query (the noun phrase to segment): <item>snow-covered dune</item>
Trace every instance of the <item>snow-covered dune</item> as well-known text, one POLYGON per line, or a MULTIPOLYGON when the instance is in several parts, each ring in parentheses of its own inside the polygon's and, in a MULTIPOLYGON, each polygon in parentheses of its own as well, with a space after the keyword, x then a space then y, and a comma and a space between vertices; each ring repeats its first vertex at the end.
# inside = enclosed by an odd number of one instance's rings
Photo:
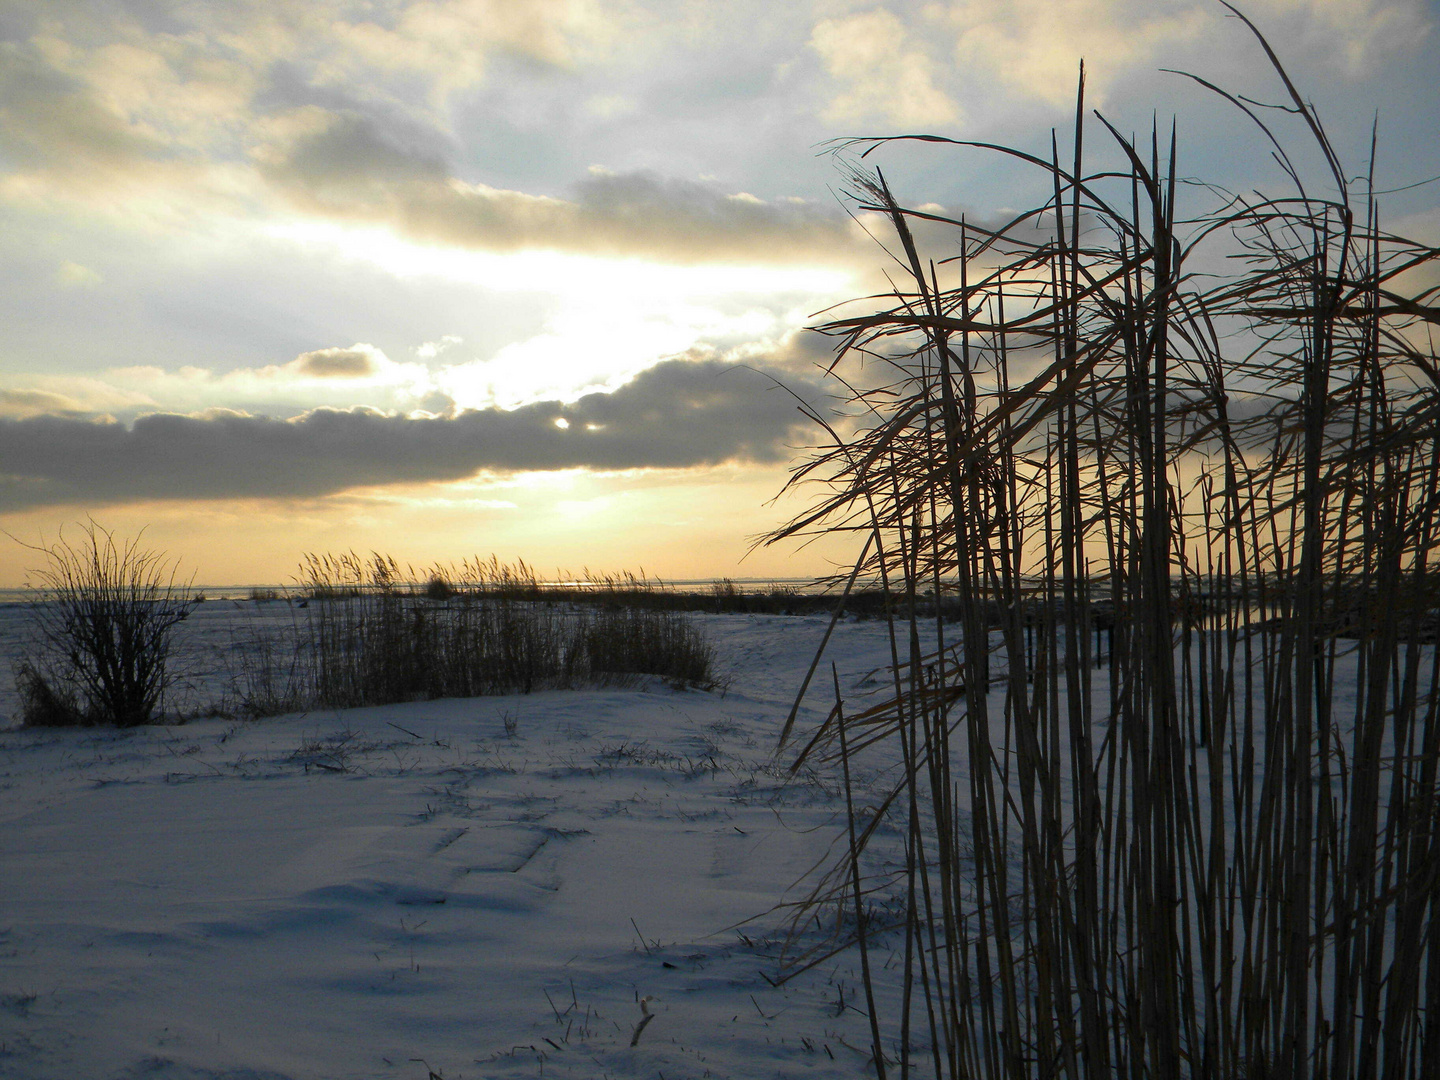
MULTIPOLYGON (((33 1078, 370 1077, 797 1077, 858 1075, 867 1056, 864 1016, 846 1003, 859 978, 837 959, 778 989, 766 934, 781 917, 764 915, 835 840, 842 802, 832 785, 792 779, 772 756, 779 727, 826 623, 820 618, 705 616, 729 684, 723 692, 676 691, 660 685, 420 703, 239 722, 217 718, 134 730, 1 731, 0 744, 0 1076, 33 1078), (655 1014, 631 1047, 645 1011, 655 1014)), ((889 655, 879 623, 841 625, 834 648, 847 687, 889 655)), ((190 643, 224 643, 228 603, 199 608, 190 643)), ((825 704, 818 689, 801 723, 814 726, 825 704)))

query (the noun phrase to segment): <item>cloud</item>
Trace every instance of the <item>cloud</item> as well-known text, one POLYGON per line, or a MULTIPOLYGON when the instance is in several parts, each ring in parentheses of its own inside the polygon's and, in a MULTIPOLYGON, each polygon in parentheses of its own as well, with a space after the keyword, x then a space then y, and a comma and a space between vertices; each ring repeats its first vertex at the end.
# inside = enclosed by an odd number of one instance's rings
MULTIPOLYGON (((0 421, 0 510, 55 504, 104 505, 147 499, 314 498, 358 487, 464 479, 482 471, 586 469, 688 468, 730 461, 771 462, 788 458, 788 445, 808 428, 794 398, 755 372, 711 362, 668 361, 610 393, 594 393, 571 403, 541 402, 510 410, 475 410, 440 418, 414 418, 366 409, 319 409, 289 421, 214 409, 203 415, 150 414, 126 425, 50 415, 0 421)), ((813 381, 789 374, 784 382, 806 400, 821 402, 824 391, 813 381)))
POLYGON ((794 376, 800 376, 803 381, 815 378, 820 369, 830 367, 835 358, 837 341, 810 328, 798 328, 786 331, 774 339, 763 339, 744 343, 725 352, 724 359, 733 363, 752 364, 767 372, 786 373, 779 376, 787 381, 794 376))
POLYGON ((489 55, 506 51, 561 68, 571 66, 579 54, 602 45, 613 37, 609 25, 598 5, 587 0, 531 0, 519 5, 510 0, 422 0, 403 6, 389 27, 377 21, 337 22, 334 31, 337 43, 348 53, 380 71, 398 69, 434 78, 436 94, 475 82, 484 75, 489 55))
POLYGON ((331 171, 406 169, 416 162, 436 163, 435 149, 454 142, 447 132, 453 95, 487 80, 495 56, 523 62, 533 70, 565 71, 586 57, 603 55, 616 33, 614 22, 593 0, 410 0, 374 5, 331 0, 276 4, 263 0, 177 5, 160 0, 128 0, 123 4, 66 4, 17 15, 0 45, 0 148, 4 191, 34 199, 156 197, 253 209, 259 187, 252 163, 273 154, 273 143, 322 110, 339 117, 292 147, 291 166, 319 184, 331 171))
POLYGON ((274 141, 256 148, 255 155, 263 172, 285 186, 292 186, 315 193, 316 197, 344 198, 348 191, 416 180, 438 182, 447 176, 442 136, 433 130, 400 118, 368 115, 352 109, 332 110, 310 105, 288 111, 268 123, 266 132, 274 141))
POLYGON ((301 354, 286 367, 297 375, 324 378, 353 378, 374 375, 379 369, 374 350, 357 347, 352 349, 331 348, 311 351, 301 354))
POLYGON ((1061 108, 1073 101, 1077 63, 1086 58, 1091 97, 1098 105, 1117 75, 1152 62, 1165 45, 1192 41, 1215 30, 1220 19, 1209 4, 1183 0, 1157 4, 1120 0, 1015 0, 1002 5, 989 0, 954 0, 899 15, 884 6, 838 18, 820 20, 814 28, 809 45, 819 54, 836 88, 821 115, 832 124, 849 124, 878 121, 906 130, 943 128, 968 123, 970 115, 993 121, 995 109, 1035 102, 1061 108))
MULTIPOLYGON (((648 5, 642 0, 430 0, 174 3, 163 0, 127 0, 122 4, 13 5, 11 39, 0 46, 0 141, 13 182, 36 197, 70 189, 114 200, 126 178, 170 185, 160 196, 229 201, 238 210, 253 210, 266 175, 319 210, 384 218, 442 237, 448 211, 470 220, 473 243, 508 235, 492 218, 558 219, 558 234, 542 229, 541 244, 583 244, 583 227, 613 219, 588 216, 584 191, 558 209, 537 196, 474 185, 444 163, 490 142, 491 132, 471 126, 471 116, 533 131, 536 119, 523 105, 502 116, 470 111, 544 98, 573 128, 556 139, 577 142, 600 118, 655 113, 652 125, 701 116, 731 93, 703 64, 683 91, 655 81, 669 75, 668 57, 694 57, 695 38, 712 39, 717 70, 753 67, 752 57, 731 57, 740 35, 716 31, 727 21, 748 21, 745 44, 779 74, 817 56, 828 78, 818 104, 792 94, 786 109, 846 125, 875 122, 906 128, 1004 122, 1018 104, 1068 105, 1078 58, 1088 59, 1096 104, 1119 76, 1202 43, 1235 40, 1214 0, 964 0, 919 4, 815 3, 813 15, 744 13, 720 4, 648 5), (652 85, 668 93, 659 111, 646 95, 652 85), (525 84, 507 97, 500 70, 525 84)), ((1246 8, 1287 47, 1352 75, 1380 70, 1390 58, 1422 48, 1435 17, 1426 0, 1255 0, 1246 8)), ((760 131, 780 123, 765 98, 752 98, 760 131)), ((663 230, 640 228, 625 250, 644 251, 663 230)), ((602 227, 603 243, 614 247, 615 233, 602 227)))
MULTIPOLYGON (((345 407, 359 405, 390 410, 401 409, 432 390, 432 377, 425 365, 417 362, 397 363, 371 343, 358 342, 346 347, 329 347, 307 351, 285 364, 235 368, 221 373, 189 364, 172 370, 149 366, 110 369, 103 374, 110 386, 139 395, 128 407, 111 403, 106 410, 133 418, 147 402, 147 412, 170 410, 189 413, 213 403, 243 411, 279 412, 287 417, 317 406, 345 407)), ((53 376, 42 385, 58 391, 68 390, 71 380, 53 376)))
MULTIPOLYGON (((810 263, 869 257, 846 215, 829 200, 765 199, 718 181, 679 178, 650 169, 590 169, 563 186, 475 182, 507 171, 456 164, 486 138, 456 122, 475 101, 447 96, 485 79, 490 57, 525 58, 527 79, 537 64, 562 69, 604 50, 614 20, 586 1, 557 0, 531 5, 457 1, 374 6, 363 16, 351 5, 197 5, 155 16, 143 1, 122 6, 69 7, 28 27, 30 36, 0 45, 0 197, 63 212, 78 205, 111 216, 128 230, 149 225, 215 236, 215 223, 304 218, 378 225, 412 240, 497 253, 536 250, 696 264, 810 263)), ((575 123, 599 88, 628 89, 588 78, 576 82, 575 123)), ((621 92, 604 108, 624 112, 621 92)))
POLYGON ((1358 77, 1375 72, 1391 57, 1418 49, 1434 30, 1435 8, 1423 0, 1257 0, 1257 11, 1247 11, 1251 18, 1261 22, 1285 20, 1296 23, 1308 46, 1330 54, 1349 76, 1358 77))
POLYGON ((1017 0, 1001 7, 981 0, 963 0, 949 5, 944 18, 954 36, 953 61, 960 70, 981 72, 1014 95, 1058 108, 1073 104, 1078 61, 1084 57, 1087 68, 1087 89, 1095 105, 1103 104, 1106 90, 1122 72, 1151 64, 1165 47, 1216 33, 1220 20, 1214 5, 1191 3, 1136 3, 1131 0, 1073 0, 1058 4, 1042 0, 1017 0))
POLYGON ((909 39, 907 28, 895 14, 883 7, 841 18, 821 20, 813 30, 810 45, 820 55, 830 75, 845 88, 824 109, 824 118, 834 123, 879 119, 909 130, 952 125, 963 117, 959 105, 935 85, 932 59, 909 39))
MULTIPOLYGON (((1163 58, 1187 60, 1195 48, 1208 46, 1207 65, 1233 63, 1229 53, 1214 57, 1216 43, 1235 44, 1242 28, 1226 24, 1226 12, 1210 0, 953 0, 917 7, 884 5, 815 22, 808 45, 820 57, 833 84, 821 117, 836 125, 879 121, 903 129, 1002 123, 1029 104, 1061 109, 1073 103, 1078 61, 1086 60, 1090 103, 1104 107, 1107 93, 1126 75, 1159 65, 1163 58)), ((1352 77, 1375 73, 1392 57, 1415 51, 1431 32, 1435 14, 1423 0, 1255 0, 1244 9, 1293 64, 1307 59, 1352 77)))
POLYGON ((385 224, 414 239, 498 252, 538 249, 605 256, 648 257, 677 262, 812 262, 863 252, 852 223, 838 208, 800 199, 763 200, 744 192, 728 192, 715 183, 665 177, 647 169, 621 173, 596 166, 573 186, 569 199, 467 183, 442 173, 438 160, 381 136, 376 128, 335 116, 323 130, 298 138, 282 155, 261 165, 264 175, 301 209, 322 215, 385 224))
POLYGON ((438 340, 425 342, 415 348, 416 355, 423 359, 432 360, 445 351, 457 345, 463 344, 464 339, 457 335, 444 335, 438 340))
POLYGON ((47 414, 81 413, 86 411, 80 402, 66 395, 40 389, 0 389, 0 416, 19 417, 47 414))
POLYGON ((45 60, 35 48, 12 42, 0 42, 0 147, 14 163, 46 171, 59 167, 79 172, 100 170, 106 172, 148 164, 164 156, 164 143, 136 129, 103 101, 83 80, 67 74, 45 60))
MULTIPOLYGON (((192 415, 210 406, 286 419, 323 407, 344 410, 363 407, 397 415, 441 415, 486 408, 512 409, 539 401, 572 402, 587 394, 618 389, 645 370, 667 360, 720 361, 812 374, 808 353, 796 352, 794 327, 806 317, 802 309, 757 307, 755 297, 742 296, 732 305, 699 303, 687 294, 638 306, 631 297, 673 282, 682 271, 658 271, 659 285, 648 276, 636 283, 614 273, 597 286, 612 289, 580 310, 558 315, 531 337, 512 341, 487 356, 465 347, 459 335, 445 335, 412 348, 413 360, 393 361, 377 346, 364 342, 310 349, 283 363, 220 370, 189 364, 170 368, 148 365, 108 368, 94 376, 39 372, 0 374, 0 389, 49 392, 60 411, 112 416, 126 424, 151 412, 192 415)), ((765 273, 747 268, 736 272, 747 281, 765 273)), ((46 410, 28 405, 24 416, 46 410)))
MULTIPOLYGON (((155 398, 141 390, 116 385, 114 381, 83 375, 47 375, 29 377, 24 385, 0 386, 0 415, 16 416, 49 413, 85 415, 93 420, 115 414, 135 415, 140 411, 153 411, 160 407, 155 398)), ((132 369, 137 371, 148 370, 159 373, 158 369, 132 369)), ((105 373, 113 377, 116 371, 105 373)))

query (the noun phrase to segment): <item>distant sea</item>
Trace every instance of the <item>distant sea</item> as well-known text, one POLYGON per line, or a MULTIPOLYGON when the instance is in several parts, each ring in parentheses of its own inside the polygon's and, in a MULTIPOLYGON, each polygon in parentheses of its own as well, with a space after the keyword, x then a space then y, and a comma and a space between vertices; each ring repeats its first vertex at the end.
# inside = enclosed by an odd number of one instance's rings
MULTIPOLYGON (((299 587, 292 583, 288 585, 274 584, 212 585, 198 584, 190 587, 195 594, 203 595, 207 600, 248 600, 254 593, 272 591, 284 596, 288 590, 299 587)), ((812 592, 813 578, 730 578, 735 587, 746 593, 761 593, 781 589, 791 589, 803 592, 812 592)), ((663 589, 685 592, 706 592, 722 578, 663 580, 657 582, 663 589)), ((34 590, 19 588, 0 588, 0 604, 25 603, 35 596, 34 590)), ((541 584, 550 585, 576 585, 582 583, 574 581, 548 581, 541 584)))

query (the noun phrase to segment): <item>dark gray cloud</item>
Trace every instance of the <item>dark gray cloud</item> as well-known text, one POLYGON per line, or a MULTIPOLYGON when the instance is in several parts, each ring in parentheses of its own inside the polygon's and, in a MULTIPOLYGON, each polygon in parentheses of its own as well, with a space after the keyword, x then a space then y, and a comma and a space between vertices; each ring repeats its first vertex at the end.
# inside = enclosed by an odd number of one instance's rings
MULTIPOLYGON (((139 418, 132 427, 55 415, 0 421, 0 511, 55 504, 103 505, 150 499, 289 498, 323 496, 354 487, 462 479, 483 470, 683 468, 734 460, 765 462, 785 459, 808 426, 793 397, 757 371, 711 362, 667 361, 611 393, 593 393, 573 403, 541 402, 513 410, 475 410, 443 418, 414 419, 366 410, 317 410, 291 421, 222 412, 200 417, 158 413, 139 418)), ((818 403, 824 396, 817 383, 786 375, 785 384, 805 399, 818 403)))

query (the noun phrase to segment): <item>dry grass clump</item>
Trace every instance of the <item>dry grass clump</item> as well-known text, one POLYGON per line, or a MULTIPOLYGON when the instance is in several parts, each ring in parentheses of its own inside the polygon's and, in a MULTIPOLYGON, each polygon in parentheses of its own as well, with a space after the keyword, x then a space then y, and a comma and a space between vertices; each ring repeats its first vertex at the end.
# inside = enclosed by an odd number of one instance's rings
POLYGON ((821 501, 775 537, 849 529, 864 546, 849 581, 877 578, 888 595, 894 661, 881 700, 847 708, 837 683, 830 718, 806 737, 795 766, 833 756, 846 770, 886 753, 900 780, 851 810, 848 854, 800 908, 790 970, 801 970, 849 942, 892 950, 893 993, 866 967, 874 1069, 948 1077, 1429 1077, 1440 1067, 1440 652, 1433 646, 1440 508, 1440 360, 1433 347, 1433 274, 1440 252, 1385 230, 1370 175, 1345 170, 1316 118, 1256 32, 1281 81, 1283 111, 1223 95, 1269 138, 1288 190, 1238 195, 1178 179, 1175 132, 1136 144, 1098 117, 1110 160, 1088 164, 1082 81, 1069 157, 934 139, 920 141, 1007 154, 1041 171, 1052 197, 995 231, 900 206, 879 171, 851 173, 860 205, 889 219, 904 280, 882 309, 828 323, 841 352, 869 358, 852 413, 796 475, 826 485, 821 501), (923 258, 911 227, 953 230, 953 258, 923 258), (834 908, 841 941, 816 941, 800 932, 819 904, 834 908), (1277 127, 1296 123, 1319 175, 1300 168, 1277 127), (922 618, 926 589, 954 604, 956 621, 922 618))
POLYGON ((678 613, 560 603, 545 593, 528 565, 476 560, 419 575, 378 553, 366 560, 352 554, 308 556, 303 563, 294 622, 282 640, 266 638, 249 643, 242 653, 249 659, 235 675, 237 695, 248 712, 268 714, 312 706, 349 707, 438 698, 524 693, 628 676, 655 675, 683 685, 712 685, 713 652, 698 627, 678 613))
POLYGON ((14 677, 17 696, 21 704, 21 727, 66 727, 98 725, 103 722, 96 713, 82 706, 72 689, 53 673, 45 673, 32 662, 22 661, 16 665, 14 677))
POLYGON ((695 624, 678 613, 631 608, 590 610, 580 613, 579 634, 588 668, 594 674, 609 676, 660 675, 676 684, 705 686, 714 684, 714 648, 695 624))
POLYGON ((31 572, 35 591, 30 610, 34 636, 29 652, 18 664, 15 677, 24 726, 141 725, 160 717, 173 680, 170 659, 173 630, 197 602, 186 585, 175 582, 176 565, 159 552, 143 549, 138 539, 117 543, 113 534, 91 521, 80 527, 81 537, 72 543, 62 535, 52 544, 31 546, 31 550, 43 556, 46 564, 31 572))

